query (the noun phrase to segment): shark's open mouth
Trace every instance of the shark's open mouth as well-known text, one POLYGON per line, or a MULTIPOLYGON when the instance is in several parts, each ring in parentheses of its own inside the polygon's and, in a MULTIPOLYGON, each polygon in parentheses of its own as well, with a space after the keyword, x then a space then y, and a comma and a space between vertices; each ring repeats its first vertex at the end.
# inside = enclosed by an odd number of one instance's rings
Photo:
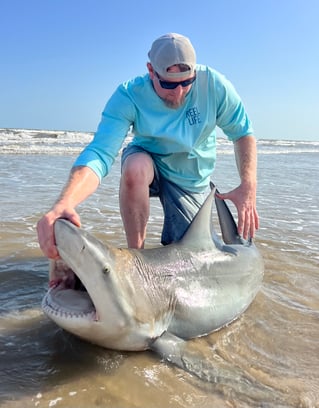
POLYGON ((55 316, 65 319, 80 319, 97 320, 96 309, 87 291, 79 279, 70 268, 66 267, 65 263, 61 268, 61 261, 57 262, 53 261, 50 272, 50 288, 44 297, 42 303, 42 307, 45 313, 51 317, 55 316))

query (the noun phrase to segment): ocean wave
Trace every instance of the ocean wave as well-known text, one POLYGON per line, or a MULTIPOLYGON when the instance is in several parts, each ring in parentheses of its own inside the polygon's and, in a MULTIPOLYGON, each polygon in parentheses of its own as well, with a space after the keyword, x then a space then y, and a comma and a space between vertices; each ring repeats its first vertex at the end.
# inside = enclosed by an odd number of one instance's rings
MULTIPOLYGON (((12 154, 30 154, 34 155, 38 154, 57 155, 78 155, 88 143, 93 139, 93 132, 64 131, 48 130, 16 129, 0 129, 0 153, 9 155, 12 154)), ((306 141, 276 140, 270 140, 260 139, 258 142, 258 150, 259 154, 273 154, 271 155, 298 153, 319 153, 319 141, 310 142, 306 141)), ((217 138, 217 144, 218 154, 223 155, 233 154, 233 144, 225 138, 217 138)), ((129 134, 125 144, 131 140, 133 135, 129 134)))
POLYGON ((319 141, 307 141, 285 140, 271 140, 259 139, 258 142, 258 149, 259 153, 264 154, 286 154, 295 153, 293 154, 300 153, 319 153, 319 141))
POLYGON ((77 154, 82 150, 84 146, 92 140, 93 134, 91 133, 80 132, 60 131, 40 130, 18 129, 0 129, 0 149, 2 154, 57 154, 70 155, 77 154))
POLYGON ((262 146, 269 146, 274 147, 272 146, 289 147, 304 146, 319 147, 319 141, 310 141, 282 140, 258 139, 258 144, 262 146))

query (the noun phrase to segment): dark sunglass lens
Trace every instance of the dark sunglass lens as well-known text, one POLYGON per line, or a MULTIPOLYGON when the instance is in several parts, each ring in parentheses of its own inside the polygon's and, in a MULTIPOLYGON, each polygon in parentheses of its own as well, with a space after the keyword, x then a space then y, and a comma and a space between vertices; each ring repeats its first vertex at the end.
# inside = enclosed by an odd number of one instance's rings
POLYGON ((164 81, 160 79, 157 73, 156 74, 156 75, 162 88, 165 89, 174 89, 178 87, 180 84, 182 87, 186 87, 188 86, 194 82, 196 78, 196 76, 190 79, 183 81, 178 82, 174 82, 164 81))
POLYGON ((162 88, 167 89, 175 89, 179 84, 180 83, 172 82, 160 81, 160 83, 162 87, 162 88))

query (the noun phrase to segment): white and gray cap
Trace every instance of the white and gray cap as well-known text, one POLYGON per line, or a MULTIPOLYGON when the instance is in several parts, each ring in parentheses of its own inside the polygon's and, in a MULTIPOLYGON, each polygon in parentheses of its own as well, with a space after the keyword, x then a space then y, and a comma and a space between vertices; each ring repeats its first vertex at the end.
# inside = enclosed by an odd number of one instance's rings
POLYGON ((189 39, 181 34, 173 33, 169 33, 160 37, 154 41, 148 55, 151 64, 156 72, 161 76, 165 78, 180 78, 194 74, 196 63, 196 56, 195 51, 189 39), (189 69, 185 71, 176 73, 168 72, 168 68, 178 64, 188 65, 189 69))

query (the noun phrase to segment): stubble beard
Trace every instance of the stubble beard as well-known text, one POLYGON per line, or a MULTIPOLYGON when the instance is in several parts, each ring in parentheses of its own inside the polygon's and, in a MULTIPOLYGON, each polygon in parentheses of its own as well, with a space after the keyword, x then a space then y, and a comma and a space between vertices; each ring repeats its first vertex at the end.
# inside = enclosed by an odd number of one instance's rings
POLYGON ((173 109, 177 109, 184 104, 185 100, 185 95, 183 95, 179 101, 173 101, 168 99, 162 98, 164 102, 167 107, 173 109))

